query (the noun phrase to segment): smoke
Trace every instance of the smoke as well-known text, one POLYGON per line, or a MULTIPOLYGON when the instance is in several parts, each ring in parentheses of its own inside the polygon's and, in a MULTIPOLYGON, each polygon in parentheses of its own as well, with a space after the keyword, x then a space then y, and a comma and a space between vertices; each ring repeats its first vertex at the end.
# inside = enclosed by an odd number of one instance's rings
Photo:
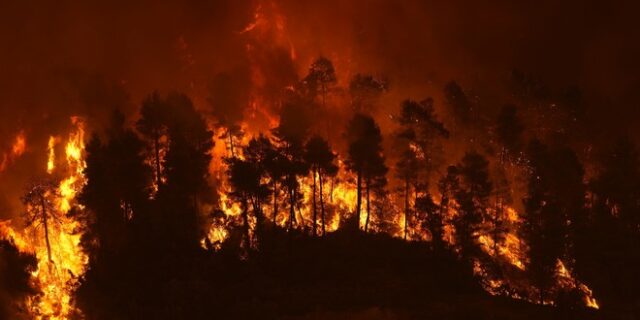
POLYGON ((75 114, 85 117, 91 131, 99 131, 114 108, 121 109, 132 121, 143 97, 154 90, 165 92, 177 90, 187 93, 200 109, 225 108, 209 104, 212 84, 231 86, 218 101, 231 101, 245 118, 277 115, 279 90, 303 76, 313 59, 322 55, 332 60, 338 73, 338 86, 347 87, 349 78, 357 73, 381 74, 389 79, 391 89, 382 101, 381 115, 396 113, 401 101, 407 98, 419 100, 432 95, 442 114, 442 86, 453 78, 480 95, 484 105, 498 107, 510 100, 504 85, 514 67, 531 72, 554 88, 572 85, 582 86, 587 95, 594 118, 603 123, 598 129, 628 128, 639 115, 637 105, 640 64, 636 58, 640 52, 633 1, 568 1, 518 2, 497 0, 476 2, 458 0, 442 2, 436 1, 335 0, 323 1, 268 0, 212 1, 112 1, 101 3, 68 0, 55 2, 37 1, 2 1, 0 7, 0 153, 10 149, 16 134, 24 129, 28 149, 17 162, 0 174, 0 219, 12 216, 19 212, 16 199, 28 177, 45 169, 47 140, 50 135, 64 135, 70 128, 69 117, 75 114), (265 105, 256 107, 250 103, 258 100, 265 105), (222 83, 225 74, 229 75, 230 83, 222 83))

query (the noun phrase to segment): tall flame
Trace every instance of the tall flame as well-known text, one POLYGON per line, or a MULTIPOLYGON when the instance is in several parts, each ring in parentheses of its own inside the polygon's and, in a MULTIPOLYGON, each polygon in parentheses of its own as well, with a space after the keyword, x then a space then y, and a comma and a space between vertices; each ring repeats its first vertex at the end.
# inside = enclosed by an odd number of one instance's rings
POLYGON ((57 164, 55 156, 55 147, 59 139, 55 137, 50 138, 48 144, 48 156, 45 170, 52 176, 58 168, 66 168, 65 172, 59 172, 63 177, 57 187, 57 195, 55 204, 60 217, 58 223, 52 223, 48 226, 48 230, 51 247, 51 261, 49 261, 47 248, 42 237, 42 230, 33 226, 18 232, 11 227, 8 222, 0 223, 0 237, 11 239, 21 251, 34 254, 38 262, 37 269, 31 273, 33 284, 40 289, 41 295, 29 299, 28 303, 30 313, 34 319, 47 319, 51 320, 68 319, 79 314, 73 304, 72 293, 78 283, 78 277, 84 273, 88 259, 81 249, 80 244, 80 235, 74 232, 78 227, 79 223, 66 215, 74 204, 75 196, 85 183, 82 173, 86 165, 84 161, 84 123, 80 117, 71 117, 71 123, 74 128, 67 138, 65 149, 65 163, 57 164))

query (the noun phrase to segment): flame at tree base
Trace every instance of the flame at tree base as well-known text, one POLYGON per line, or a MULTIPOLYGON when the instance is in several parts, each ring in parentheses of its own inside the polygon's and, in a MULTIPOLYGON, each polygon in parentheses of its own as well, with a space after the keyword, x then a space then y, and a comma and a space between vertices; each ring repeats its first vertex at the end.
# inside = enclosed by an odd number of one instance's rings
MULTIPOLYGON (((37 268, 31 274, 32 285, 39 290, 39 294, 28 299, 27 304, 31 316, 35 319, 46 319, 50 320, 67 319, 74 317, 81 317, 80 311, 75 308, 72 297, 80 276, 84 274, 88 260, 80 245, 81 237, 76 231, 80 226, 78 222, 66 215, 74 205, 74 200, 76 195, 85 183, 83 172, 85 167, 84 156, 84 123, 80 117, 72 117, 71 122, 74 128, 70 134, 64 147, 65 155, 64 167, 66 177, 62 178, 53 193, 46 195, 54 197, 53 201, 57 215, 56 219, 47 225, 46 229, 49 245, 46 244, 43 227, 39 225, 33 225, 17 232, 9 221, 0 222, 0 238, 8 240, 15 244, 19 251, 33 255, 37 261, 37 268)), ((57 168, 55 153, 55 146, 61 140, 56 137, 50 137, 48 145, 49 155, 45 170, 52 176, 57 168)))

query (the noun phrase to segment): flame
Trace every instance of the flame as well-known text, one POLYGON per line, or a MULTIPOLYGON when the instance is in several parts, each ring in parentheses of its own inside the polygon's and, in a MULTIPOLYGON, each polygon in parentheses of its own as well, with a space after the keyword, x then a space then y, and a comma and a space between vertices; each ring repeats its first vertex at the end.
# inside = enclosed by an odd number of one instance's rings
MULTIPOLYGON (((12 228, 8 222, 0 222, 0 236, 14 242, 20 251, 35 255, 38 262, 36 270, 31 273, 32 282, 41 290, 41 295, 29 299, 28 304, 30 313, 34 319, 46 319, 51 320, 68 319, 81 313, 73 305, 72 297, 73 291, 78 286, 78 278, 84 273, 88 259, 81 249, 80 244, 80 235, 74 232, 80 224, 65 214, 72 208, 77 193, 85 183, 82 173, 86 165, 84 161, 84 121, 78 117, 72 117, 71 122, 74 128, 68 137, 65 150, 66 162, 62 167, 68 169, 61 175, 66 175, 58 185, 58 197, 55 202, 60 215, 60 223, 52 223, 48 228, 52 252, 51 263, 49 260, 46 246, 42 237, 40 228, 29 227, 19 232, 12 228)), ((49 154, 46 167, 48 173, 52 175, 58 167, 55 161, 55 153, 54 148, 59 139, 51 136, 48 145, 49 154)), ((17 150, 22 148, 13 148, 17 150)))
POLYGON ((26 139, 24 135, 24 132, 20 132, 16 137, 16 139, 12 147, 12 154, 16 157, 20 156, 21 155, 25 152, 26 146, 26 139))
POLYGON ((55 167, 55 146, 59 139, 53 136, 50 136, 48 142, 48 152, 47 169, 47 173, 51 174, 54 171, 55 167))
POLYGON ((582 295, 583 300, 586 306, 595 309, 599 309, 599 305, 593 294, 592 290, 586 285, 578 280, 574 277, 569 269, 565 266, 564 262, 558 259, 556 265, 556 274, 559 279, 560 284, 565 287, 571 289, 577 289, 582 295))
POLYGON ((20 131, 16 136, 14 142, 11 147, 10 151, 7 152, 2 155, 2 159, 0 162, 0 172, 4 171, 4 170, 18 158, 23 155, 26 150, 27 143, 25 135, 23 131, 20 131))

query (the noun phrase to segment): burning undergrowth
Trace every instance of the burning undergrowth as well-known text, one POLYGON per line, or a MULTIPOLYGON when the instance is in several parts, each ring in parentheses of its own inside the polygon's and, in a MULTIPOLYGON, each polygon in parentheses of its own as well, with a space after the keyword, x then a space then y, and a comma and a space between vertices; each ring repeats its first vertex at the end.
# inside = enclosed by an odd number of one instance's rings
MULTIPOLYGON (((638 230, 625 228, 620 221, 636 222, 618 211, 626 198, 607 194, 592 181, 612 186, 594 167, 593 145, 585 135, 585 102, 578 88, 549 89, 532 75, 515 70, 508 78, 506 105, 496 109, 493 99, 451 80, 418 88, 377 72, 342 47, 320 56, 308 49, 277 1, 258 1, 248 23, 233 30, 237 59, 212 76, 189 79, 188 94, 154 92, 143 98, 139 112, 114 113, 109 125, 91 123, 84 113, 69 118, 62 134, 47 134, 47 141, 29 141, 35 129, 25 128, 12 133, 10 144, 0 156, 0 174, 10 172, 33 150, 47 155, 22 196, 23 215, 0 224, 0 237, 26 256, 33 256, 37 263, 28 264, 29 288, 16 299, 31 317, 46 319, 82 318, 84 310, 110 310, 99 285, 115 293, 120 289, 107 281, 114 269, 123 272, 122 287, 140 275, 135 267, 127 269, 118 259, 135 266, 152 260, 155 270, 148 273, 147 289, 169 277, 171 281, 164 290, 149 290, 157 300, 193 286, 183 274, 203 269, 177 269, 171 259, 204 260, 231 252, 249 265, 274 248, 283 234, 306 241, 341 238, 348 234, 373 234, 409 246, 420 244, 435 256, 446 255, 465 267, 487 293, 547 306, 599 309, 601 285, 586 250, 592 243, 581 235, 594 231, 599 221, 634 235, 638 230)), ((179 36, 178 49, 185 74, 199 66, 187 38, 179 36)), ((117 86, 110 107, 129 109, 128 96, 117 86)), ((138 295, 130 308, 150 302, 138 295)), ((88 92, 86 101, 100 100, 101 94, 88 92)), ((185 310, 169 309, 175 316, 185 310)), ((103 317, 117 316, 104 311, 103 317)))

